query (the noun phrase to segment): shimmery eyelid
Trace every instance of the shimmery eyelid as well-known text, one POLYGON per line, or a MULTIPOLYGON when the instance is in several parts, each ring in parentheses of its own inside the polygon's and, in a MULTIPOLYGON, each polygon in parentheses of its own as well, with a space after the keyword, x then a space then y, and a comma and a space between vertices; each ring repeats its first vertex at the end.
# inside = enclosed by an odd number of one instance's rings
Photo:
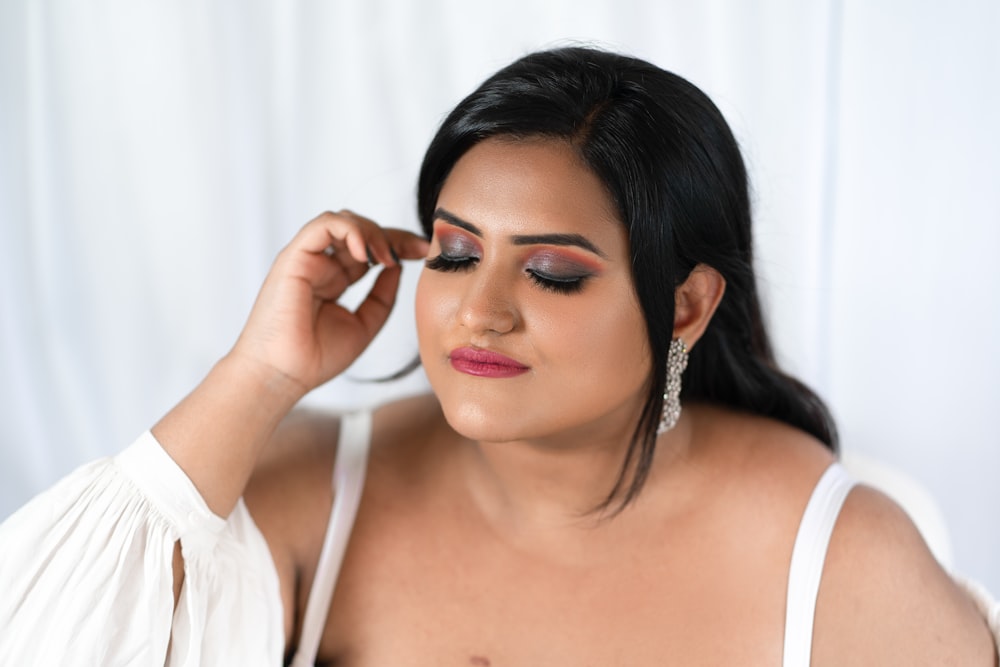
POLYGON ((441 249, 451 255, 464 252, 479 252, 481 248, 477 240, 460 231, 452 229, 440 229, 436 224, 434 232, 441 249))
POLYGON ((550 250, 540 251, 529 256, 525 262, 526 268, 541 271, 555 276, 578 277, 587 277, 595 275, 601 272, 601 268, 594 263, 564 252, 550 250))

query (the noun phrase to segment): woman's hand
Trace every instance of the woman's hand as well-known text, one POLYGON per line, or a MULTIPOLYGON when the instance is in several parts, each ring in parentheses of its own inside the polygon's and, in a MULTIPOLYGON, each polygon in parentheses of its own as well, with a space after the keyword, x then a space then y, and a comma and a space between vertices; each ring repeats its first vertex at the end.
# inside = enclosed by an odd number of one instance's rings
POLYGON ((289 381, 302 395, 344 371, 364 350, 386 321, 395 301, 400 275, 400 259, 420 259, 427 253, 427 241, 405 230, 381 228, 372 221, 348 211, 336 213, 324 213, 306 224, 278 256, 262 287, 247 323, 230 356, 259 365, 265 370, 289 381), (384 266, 367 296, 354 313, 337 302, 348 287, 365 275, 374 263, 384 266))
POLYGON ((216 365, 201 384, 152 428, 154 436, 194 483, 211 510, 226 517, 244 491, 259 454, 277 426, 304 394, 343 371, 359 356, 385 322, 394 304, 400 276, 399 260, 424 257, 428 242, 407 231, 381 228, 370 220, 345 211, 323 214, 307 224, 280 253, 266 279, 244 329, 231 352, 216 365), (366 298, 353 313, 336 302, 348 287, 368 272, 369 261, 385 265, 366 298))

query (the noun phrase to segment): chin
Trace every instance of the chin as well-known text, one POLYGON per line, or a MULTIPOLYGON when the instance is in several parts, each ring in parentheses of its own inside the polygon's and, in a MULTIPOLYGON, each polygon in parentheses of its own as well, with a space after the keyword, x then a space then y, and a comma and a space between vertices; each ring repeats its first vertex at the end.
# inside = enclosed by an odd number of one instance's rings
POLYGON ((537 424, 532 428, 532 418, 525 410, 523 404, 508 407, 500 397, 476 397, 465 394, 457 397, 438 394, 438 399, 446 421, 455 432, 471 440, 487 442, 503 442, 539 436, 537 424))
POLYGON ((480 402, 467 400, 457 401, 441 402, 443 412, 446 420, 453 430, 465 438, 477 441, 501 441, 513 439, 516 426, 511 420, 501 417, 495 409, 489 409, 480 402))

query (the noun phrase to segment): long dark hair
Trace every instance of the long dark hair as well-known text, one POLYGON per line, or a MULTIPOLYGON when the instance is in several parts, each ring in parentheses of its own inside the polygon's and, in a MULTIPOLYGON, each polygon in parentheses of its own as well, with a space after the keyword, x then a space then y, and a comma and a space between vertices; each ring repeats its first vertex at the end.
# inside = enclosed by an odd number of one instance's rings
POLYGON ((716 269, 727 282, 723 298, 705 333, 691 352, 683 383, 682 400, 713 402, 777 419, 812 435, 836 452, 837 430, 827 407, 809 388, 778 369, 762 317, 752 260, 751 216, 746 169, 736 140, 719 110, 701 90, 682 78, 639 59, 589 48, 569 47, 529 54, 497 72, 449 113, 426 152, 418 182, 418 214, 424 232, 429 236, 439 193, 454 164, 472 145, 489 137, 543 137, 568 141, 605 185, 629 234, 633 283, 644 314, 653 362, 647 397, 618 478, 602 508, 607 508, 618 497, 622 508, 638 495, 648 474, 656 444, 656 430, 662 408, 668 346, 672 339, 674 315, 674 288, 681 285, 695 266, 702 263, 716 269))

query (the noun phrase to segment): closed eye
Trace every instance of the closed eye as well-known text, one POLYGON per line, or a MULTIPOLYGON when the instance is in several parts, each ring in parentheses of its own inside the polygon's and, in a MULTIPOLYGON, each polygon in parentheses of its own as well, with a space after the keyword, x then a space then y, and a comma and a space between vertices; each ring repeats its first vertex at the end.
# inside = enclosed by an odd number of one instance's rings
POLYGON ((471 269, 479 261, 478 257, 471 256, 463 257, 451 257, 442 253, 432 258, 425 259, 425 265, 428 269, 445 272, 453 272, 471 269))
MULTIPOLYGON (((587 274, 568 274, 564 275, 545 272, 531 267, 524 269, 524 274, 537 286, 547 291, 562 294, 571 294, 580 292, 591 275, 587 274)), ((436 256, 425 260, 425 266, 431 270, 443 272, 455 272, 472 270, 479 262, 481 258, 474 256, 451 256, 441 253, 436 256)))
POLYGON ((525 273, 530 277, 533 282, 544 289, 554 292, 565 294, 577 293, 583 289, 585 281, 590 276, 557 276, 544 274, 531 269, 526 269, 525 273))

